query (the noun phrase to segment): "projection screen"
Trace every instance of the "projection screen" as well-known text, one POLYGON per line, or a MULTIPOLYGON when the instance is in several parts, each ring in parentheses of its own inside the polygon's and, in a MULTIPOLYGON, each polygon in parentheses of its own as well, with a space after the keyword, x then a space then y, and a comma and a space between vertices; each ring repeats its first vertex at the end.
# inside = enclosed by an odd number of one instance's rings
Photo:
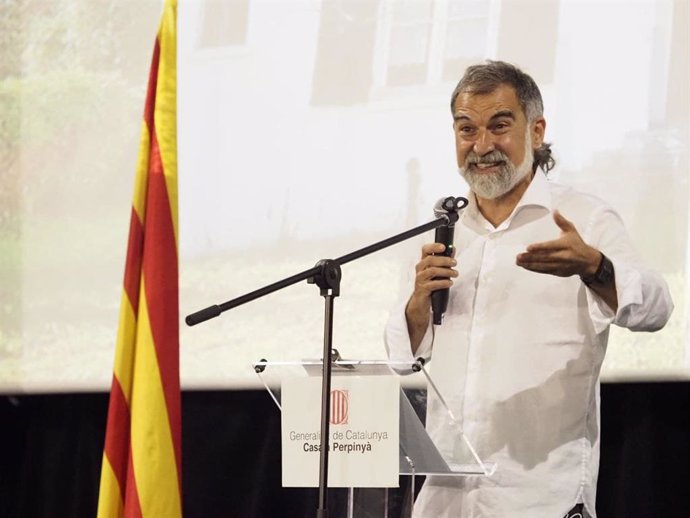
MULTIPOLYGON (((233 298, 432 219, 432 206, 439 197, 468 193, 456 169, 448 97, 466 66, 489 58, 515 62, 537 80, 544 96, 548 135, 558 164, 550 177, 603 198, 619 211, 645 260, 665 275, 676 306, 667 328, 651 335, 613 328, 603 374, 605 380, 690 378, 688 205, 690 101, 690 5, 686 0, 582 1, 461 0, 357 1, 279 0, 179 1, 178 89, 180 316, 233 298)), ((2 152, 0 203, 0 389, 6 392, 107 390, 111 378, 136 156, 149 62, 160 11, 158 1, 31 0, 2 3, 0 85, 2 152)), ((321 357, 324 305, 316 287, 302 282, 191 329, 181 322, 181 371, 186 388, 257 386, 250 362, 321 357)), ((420 242, 431 240, 429 235, 343 266, 341 296, 335 300, 334 345, 345 358, 384 358, 383 329, 388 313, 407 293, 420 242)))

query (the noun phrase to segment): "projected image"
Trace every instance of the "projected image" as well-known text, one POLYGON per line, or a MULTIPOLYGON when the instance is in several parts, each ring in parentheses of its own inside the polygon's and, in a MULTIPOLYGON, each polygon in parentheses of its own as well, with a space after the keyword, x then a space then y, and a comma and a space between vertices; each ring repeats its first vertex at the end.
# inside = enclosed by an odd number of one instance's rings
MULTIPOLYGON (((550 177, 608 201, 621 215, 644 259, 667 279, 676 307, 665 330, 652 334, 612 329, 604 370, 604 378, 690 376, 688 286, 690 75, 687 39, 688 9, 683 0, 638 2, 626 6, 626 24, 619 24, 621 2, 598 2, 592 17, 592 5, 575 0, 520 4, 503 0, 445 1, 204 1, 179 4, 178 102, 180 317, 209 305, 220 303, 312 267, 319 259, 334 258, 432 219, 434 202, 445 195, 466 195, 468 188, 457 172, 449 103, 451 92, 466 66, 487 58, 512 61, 536 78, 544 97, 547 141, 552 142, 557 165, 550 177), (538 19, 539 31, 524 33, 538 19)), ((0 386, 24 390, 107 389, 111 376, 136 156, 151 45, 160 10, 158 1, 119 3, 61 0, 51 3, 35 1, 2 4, 3 61, 0 67, 0 105, 3 112, 0 205, 0 386)), ((181 326, 181 368, 184 387, 233 387, 257 384, 250 362, 321 357, 324 305, 316 287, 302 282, 195 327, 181 326)), ((413 266, 430 234, 344 266, 341 296, 335 300, 334 346, 347 358, 384 358, 383 330, 389 311, 409 294, 413 266)))

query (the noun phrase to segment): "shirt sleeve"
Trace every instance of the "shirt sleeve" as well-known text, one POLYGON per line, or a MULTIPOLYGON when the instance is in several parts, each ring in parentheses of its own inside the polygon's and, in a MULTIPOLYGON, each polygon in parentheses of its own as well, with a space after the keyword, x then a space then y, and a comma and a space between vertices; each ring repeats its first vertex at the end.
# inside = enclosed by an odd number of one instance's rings
POLYGON ((417 350, 416 354, 413 355, 406 320, 405 311, 407 300, 397 306, 391 313, 385 328, 384 337, 385 346, 388 356, 391 361, 409 362, 411 366, 420 356, 426 360, 430 360, 433 340, 433 329, 430 317, 430 322, 424 337, 417 350))
POLYGON ((596 332, 602 332, 610 323, 636 331, 655 331, 662 328, 669 319, 673 309, 673 303, 666 283, 661 275, 644 265, 618 214, 610 207, 603 207, 599 210, 593 211, 590 221, 589 239, 585 238, 587 242, 605 254, 613 262, 618 303, 618 310, 614 313, 598 295, 587 288, 587 297, 590 313, 596 332))

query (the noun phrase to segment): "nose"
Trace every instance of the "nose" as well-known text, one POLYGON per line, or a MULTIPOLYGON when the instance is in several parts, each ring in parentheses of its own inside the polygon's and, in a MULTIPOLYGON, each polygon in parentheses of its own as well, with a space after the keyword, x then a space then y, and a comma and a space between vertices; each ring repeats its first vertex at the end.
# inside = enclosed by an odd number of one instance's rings
POLYGON ((483 156, 491 152, 495 149, 494 146, 493 135, 485 128, 481 128, 478 130, 478 134, 473 146, 474 151, 480 156, 483 156))

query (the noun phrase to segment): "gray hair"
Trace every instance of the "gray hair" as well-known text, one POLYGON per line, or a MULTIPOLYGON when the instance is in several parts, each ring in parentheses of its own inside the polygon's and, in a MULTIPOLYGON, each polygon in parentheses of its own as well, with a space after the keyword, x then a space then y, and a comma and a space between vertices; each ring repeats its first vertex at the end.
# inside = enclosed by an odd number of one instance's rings
MULTIPOLYGON (((468 67, 453 92, 451 98, 451 112, 454 112, 454 105, 459 93, 467 93, 483 95, 494 92, 501 85, 509 85, 515 90, 519 103, 527 119, 530 123, 543 116, 543 102, 539 88, 532 78, 514 65, 501 61, 487 60, 486 64, 479 64, 468 67)), ((550 143, 543 143, 540 147, 534 151, 533 172, 539 167, 547 174, 555 165, 555 161, 552 155, 550 143)))

